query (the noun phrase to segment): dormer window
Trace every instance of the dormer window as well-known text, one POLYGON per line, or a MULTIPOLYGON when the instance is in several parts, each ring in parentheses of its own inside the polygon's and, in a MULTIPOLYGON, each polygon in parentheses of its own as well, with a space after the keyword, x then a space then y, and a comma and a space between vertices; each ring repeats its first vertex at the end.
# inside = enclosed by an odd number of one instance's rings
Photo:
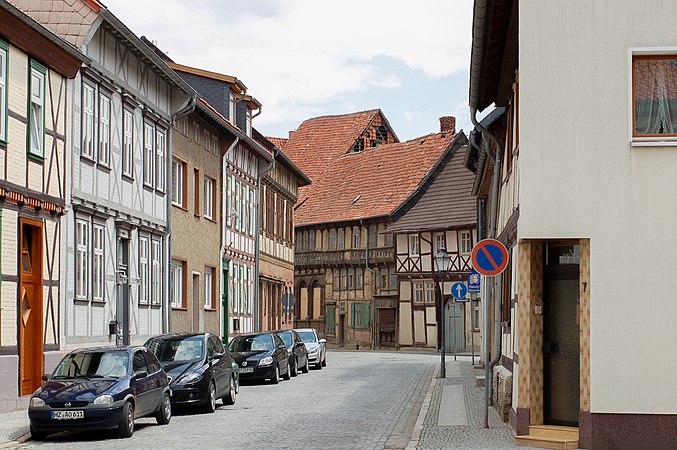
POLYGON ((236 122, 236 107, 235 96, 232 91, 229 91, 229 119, 234 125, 236 122))
POLYGON ((376 127, 376 144, 385 143, 388 141, 388 133, 387 128, 383 125, 379 125, 381 126, 376 127))
POLYGON ((246 120, 245 129, 247 136, 251 137, 252 131, 252 112, 250 108, 246 108, 246 120))
POLYGON ((355 143, 353 146, 353 151, 358 152, 363 151, 364 149, 364 138, 359 138, 355 143))

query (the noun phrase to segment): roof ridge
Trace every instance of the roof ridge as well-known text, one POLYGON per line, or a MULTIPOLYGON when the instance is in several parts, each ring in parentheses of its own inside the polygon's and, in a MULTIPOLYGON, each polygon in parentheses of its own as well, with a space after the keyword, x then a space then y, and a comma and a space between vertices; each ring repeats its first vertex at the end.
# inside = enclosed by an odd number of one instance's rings
POLYGON ((379 107, 371 109, 349 113, 339 114, 329 114, 310 118, 303 121, 301 124, 320 119, 331 118, 345 117, 354 116, 361 114, 374 112, 374 114, 381 111, 379 107))

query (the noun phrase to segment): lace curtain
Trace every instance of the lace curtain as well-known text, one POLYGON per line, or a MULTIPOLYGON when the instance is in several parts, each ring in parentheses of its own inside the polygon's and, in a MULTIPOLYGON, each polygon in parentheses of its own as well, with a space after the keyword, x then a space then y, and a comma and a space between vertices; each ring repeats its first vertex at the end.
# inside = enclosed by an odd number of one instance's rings
POLYGON ((633 62, 634 94, 635 99, 634 120, 635 134, 646 135, 677 134, 677 59, 641 59, 637 58, 633 62))

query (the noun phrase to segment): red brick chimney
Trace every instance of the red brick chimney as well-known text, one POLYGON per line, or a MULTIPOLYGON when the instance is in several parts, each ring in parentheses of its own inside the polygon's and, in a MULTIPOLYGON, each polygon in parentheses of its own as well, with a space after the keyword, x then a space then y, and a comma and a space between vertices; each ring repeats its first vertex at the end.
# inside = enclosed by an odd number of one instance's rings
POLYGON ((454 134, 455 132, 456 118, 453 116, 444 116, 439 118, 440 122, 440 132, 445 133, 450 133, 454 134))

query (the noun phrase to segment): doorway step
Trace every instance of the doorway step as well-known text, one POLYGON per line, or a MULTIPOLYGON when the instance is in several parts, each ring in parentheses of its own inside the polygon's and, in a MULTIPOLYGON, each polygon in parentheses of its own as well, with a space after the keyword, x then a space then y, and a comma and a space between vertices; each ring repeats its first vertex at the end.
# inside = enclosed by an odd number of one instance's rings
POLYGON ((579 430, 577 427, 572 427, 548 425, 529 426, 529 435, 521 435, 515 436, 515 444, 517 445, 551 449, 560 449, 565 450, 578 448, 579 430))

